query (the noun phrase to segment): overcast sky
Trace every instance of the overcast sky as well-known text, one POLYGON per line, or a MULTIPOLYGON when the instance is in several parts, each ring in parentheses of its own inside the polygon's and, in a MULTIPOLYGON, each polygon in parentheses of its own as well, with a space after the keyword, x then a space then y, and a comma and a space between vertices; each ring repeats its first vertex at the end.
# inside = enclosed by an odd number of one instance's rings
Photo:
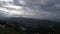
POLYGON ((31 18, 44 19, 56 20, 60 20, 60 0, 0 0, 0 16, 1 18, 8 17, 26 17, 31 18))

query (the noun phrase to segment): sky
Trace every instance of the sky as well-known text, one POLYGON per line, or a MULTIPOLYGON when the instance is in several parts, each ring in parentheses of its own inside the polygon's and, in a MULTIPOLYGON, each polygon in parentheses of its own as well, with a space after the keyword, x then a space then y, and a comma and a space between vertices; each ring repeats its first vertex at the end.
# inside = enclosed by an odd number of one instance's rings
POLYGON ((60 0, 0 0, 0 16, 2 19, 8 17, 8 18, 13 17, 25 17, 30 18, 43 19, 53 20, 58 21, 60 20, 60 0))

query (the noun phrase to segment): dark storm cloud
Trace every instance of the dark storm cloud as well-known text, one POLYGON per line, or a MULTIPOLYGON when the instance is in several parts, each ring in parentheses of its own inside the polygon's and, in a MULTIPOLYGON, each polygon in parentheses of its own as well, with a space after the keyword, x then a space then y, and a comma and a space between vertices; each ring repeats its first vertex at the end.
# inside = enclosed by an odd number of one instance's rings
POLYGON ((53 12, 57 11, 60 11, 60 1, 59 3, 60 0, 55 0, 53 1, 47 2, 46 5, 41 5, 42 9, 50 11, 55 11, 53 12))
MULTIPOLYGON (((45 19, 47 19, 56 20, 54 19, 59 20, 60 18, 60 1, 59 3, 60 0, 26 0, 25 3, 26 1, 25 7, 29 7, 27 8, 32 9, 34 10, 31 12, 35 12, 33 14, 35 13, 35 15, 32 15, 33 19, 34 17, 40 19, 38 18, 42 19, 40 18, 45 19)), ((27 10, 27 12, 28 12, 28 11, 27 10)))
MULTIPOLYGON (((5 10, 5 11, 8 11, 11 10, 11 12, 12 14, 11 14, 12 16, 19 16, 19 17, 37 18, 37 19, 50 19, 50 20, 60 20, 60 0, 13 0, 12 2, 7 2, 7 0, 6 0, 6 2, 4 1, 2 2, 1 0, 0 5, 3 8, 7 9, 7 10, 5 10), (13 8, 12 7, 9 7, 12 6, 12 5, 16 7, 17 6, 17 7, 22 7, 22 9, 21 10, 19 10, 20 8, 19 9, 13 8), (13 15, 12 10, 16 11, 17 13, 19 12, 22 12, 20 15, 19 14, 18 15, 14 13, 13 15), (9 6, 7 7, 7 3, 9 6), (17 12, 17 11, 19 11, 17 12), (5 5, 6 5, 6 6, 5 5), (8 8, 8 9, 7 8, 8 8)), ((5 15, 7 17, 8 15, 10 15, 10 13, 5 15)), ((5 14, 3 13, 3 14, 5 14)), ((4 11, 3 11, 4 12, 4 11)))

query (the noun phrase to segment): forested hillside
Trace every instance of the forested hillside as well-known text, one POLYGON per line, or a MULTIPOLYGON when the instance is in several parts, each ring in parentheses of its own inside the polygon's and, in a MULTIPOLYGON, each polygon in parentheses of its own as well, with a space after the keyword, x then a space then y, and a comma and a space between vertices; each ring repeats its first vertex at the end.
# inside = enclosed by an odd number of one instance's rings
POLYGON ((31 33, 30 34, 34 33, 38 33, 45 34, 43 33, 47 34, 49 33, 52 34, 59 34, 60 32, 60 22, 53 21, 49 20, 45 20, 41 19, 43 20, 39 19, 41 20, 29 18, 10 18, 10 19, 3 21, 2 19, 0 22, 0 31, 2 34, 1 30, 2 31, 5 33, 11 33, 12 32, 16 33, 20 34, 19 33, 23 34, 27 34, 31 33))

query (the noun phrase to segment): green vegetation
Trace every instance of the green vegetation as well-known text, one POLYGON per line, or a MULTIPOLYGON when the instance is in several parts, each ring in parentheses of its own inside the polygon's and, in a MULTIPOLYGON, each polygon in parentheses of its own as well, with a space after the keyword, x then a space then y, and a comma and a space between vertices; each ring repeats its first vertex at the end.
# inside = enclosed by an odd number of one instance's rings
MULTIPOLYGON (((45 25, 47 28, 44 27, 43 26, 38 28, 31 28, 31 27, 26 27, 26 25, 23 24, 20 24, 14 21, 9 21, 9 22, 0 21, 0 25, 2 25, 2 26, 0 26, 0 34, 33 34, 39 32, 40 34, 60 34, 60 28, 59 27, 60 27, 60 23, 54 22, 53 21, 39 21, 39 23, 43 23, 43 24, 41 24, 41 25, 45 25), (27 30, 22 30, 23 28, 22 27, 24 27, 27 28, 27 30), (6 27, 2 27, 2 26, 6 26, 6 27), (46 24, 46 25, 45 24, 46 24)), ((34 21, 32 21, 32 24, 33 22, 35 23, 34 21)), ((20 22, 23 23, 23 22, 20 22)), ((25 22, 25 23, 27 23, 25 22)), ((40 26, 40 24, 39 25, 40 26)), ((37 22, 36 22, 37 23, 37 22)))
POLYGON ((21 34, 15 30, 11 28, 0 28, 0 34, 21 34))
POLYGON ((0 28, 0 34, 25 34, 27 32, 19 31, 15 30, 11 28, 0 28))
POLYGON ((26 32, 21 30, 21 27, 17 27, 19 26, 16 22, 12 22, 4 23, 4 21, 0 21, 0 23, 2 26, 0 26, 0 34, 25 34, 26 32), (4 24, 6 27, 2 27, 4 24))

